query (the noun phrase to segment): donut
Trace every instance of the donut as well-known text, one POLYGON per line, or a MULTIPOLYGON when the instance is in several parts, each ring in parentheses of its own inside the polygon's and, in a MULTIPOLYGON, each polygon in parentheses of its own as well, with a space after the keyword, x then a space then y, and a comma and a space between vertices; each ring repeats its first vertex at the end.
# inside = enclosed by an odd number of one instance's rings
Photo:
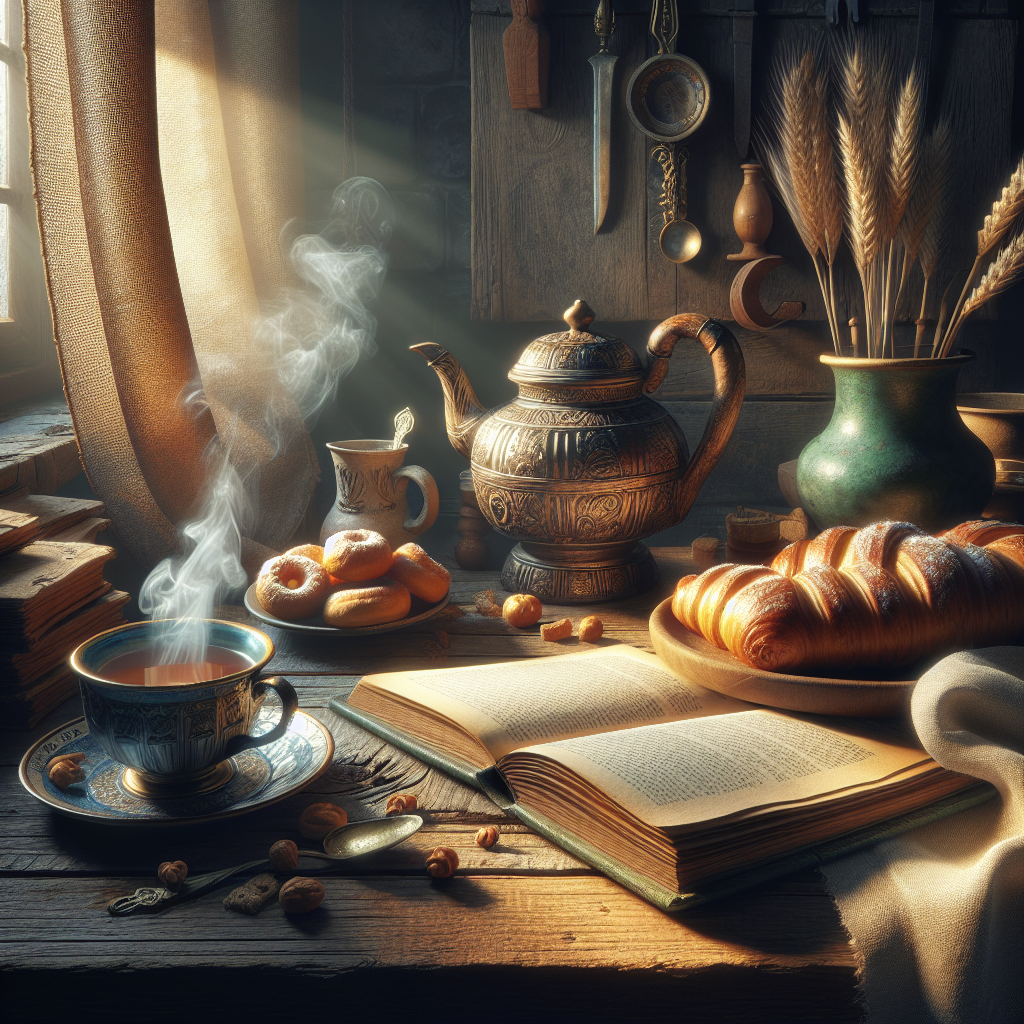
POLYGON ((405 585, 414 596, 431 603, 439 601, 448 593, 451 579, 449 571, 430 557, 422 547, 414 543, 406 543, 395 550, 392 566, 387 572, 387 577, 405 585))
POLYGON ((297 620, 316 614, 322 606, 330 586, 328 575, 323 568, 312 559, 301 555, 286 553, 267 561, 263 566, 256 582, 256 596, 262 608, 274 616, 288 620, 297 620))
POLYGON ((331 576, 346 582, 360 582, 384 576, 391 566, 393 559, 393 554, 387 540, 377 532, 366 530, 355 530, 338 533, 328 538, 325 544, 323 567, 331 576))
MULTIPOLYGON (((304 544, 292 548, 284 553, 288 555, 299 555, 310 558, 318 564, 322 566, 324 561, 324 547, 314 544, 304 544)), ((329 582, 332 586, 336 586, 342 582, 340 579, 332 576, 328 573, 328 578, 329 582)))
POLYGON ((314 544, 304 544, 291 548, 284 553, 287 555, 300 555, 311 559, 322 566, 324 557, 324 547, 314 544))
POLYGON ((335 592, 328 598, 323 611, 324 622, 332 626, 349 628, 373 625, 395 621, 408 615, 411 607, 411 596, 407 587, 387 578, 370 581, 369 585, 347 586, 335 592))

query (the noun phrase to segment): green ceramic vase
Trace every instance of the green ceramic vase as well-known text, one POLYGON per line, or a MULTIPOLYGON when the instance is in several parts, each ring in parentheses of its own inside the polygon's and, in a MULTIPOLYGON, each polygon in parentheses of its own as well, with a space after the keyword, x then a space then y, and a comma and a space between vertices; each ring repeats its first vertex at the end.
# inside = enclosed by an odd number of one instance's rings
POLYGON ((932 533, 980 516, 992 494, 995 480, 994 458, 984 443, 966 427, 954 404, 959 369, 974 356, 962 355, 941 359, 863 359, 821 355, 820 360, 833 369, 836 387, 835 409, 828 427, 805 447, 798 460, 797 481, 802 507, 820 528, 838 525, 861 526, 884 519, 910 522, 932 533))

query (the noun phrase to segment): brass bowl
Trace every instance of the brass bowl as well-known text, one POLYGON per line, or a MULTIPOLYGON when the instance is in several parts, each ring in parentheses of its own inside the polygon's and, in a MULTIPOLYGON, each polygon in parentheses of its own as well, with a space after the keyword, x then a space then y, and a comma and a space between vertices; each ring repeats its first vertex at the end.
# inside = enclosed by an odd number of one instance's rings
POLYGON ((704 120, 710 107, 710 84, 702 68, 690 58, 677 53, 662 53, 650 58, 635 71, 629 83, 627 110, 632 121, 639 130, 650 137, 663 142, 674 142, 686 138, 698 128, 704 120))

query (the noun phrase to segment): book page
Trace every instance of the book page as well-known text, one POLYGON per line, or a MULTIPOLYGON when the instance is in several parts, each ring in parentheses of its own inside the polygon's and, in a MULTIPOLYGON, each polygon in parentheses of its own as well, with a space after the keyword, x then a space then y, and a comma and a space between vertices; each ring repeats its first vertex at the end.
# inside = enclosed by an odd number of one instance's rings
POLYGON ((505 664, 384 674, 366 677, 358 686, 371 686, 410 703, 433 709, 448 717, 479 738, 495 760, 522 746, 653 723, 741 711, 755 705, 704 689, 670 674, 658 657, 624 646, 580 655, 566 655, 505 664))
POLYGON ((642 820, 657 827, 683 826, 771 804, 803 800, 848 787, 877 781, 905 768, 929 760, 927 755, 910 740, 902 741, 860 720, 837 720, 826 727, 805 716, 767 710, 752 710, 733 715, 655 725, 603 735, 568 739, 519 751, 543 756, 562 763, 607 794, 642 820))

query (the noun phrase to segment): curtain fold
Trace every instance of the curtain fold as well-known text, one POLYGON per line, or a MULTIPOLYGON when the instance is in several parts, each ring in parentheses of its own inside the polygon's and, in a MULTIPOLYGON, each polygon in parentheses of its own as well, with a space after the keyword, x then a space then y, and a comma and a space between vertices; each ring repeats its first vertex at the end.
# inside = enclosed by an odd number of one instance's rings
POLYGON ((28 67, 32 164, 50 300, 65 387, 86 472, 133 554, 149 566, 177 548, 177 526, 195 515, 201 503, 211 454, 226 454, 244 478, 254 481, 258 510, 249 539, 277 549, 285 544, 301 520, 318 478, 315 453, 296 409, 279 390, 271 359, 255 338, 261 302, 272 302, 290 277, 280 239, 282 227, 302 216, 302 191, 295 4, 253 0, 212 3, 196 0, 56 0, 25 0, 25 45, 28 67), (261 58, 252 69, 240 66, 256 52, 261 58), (204 401, 185 401, 199 390, 204 401))

